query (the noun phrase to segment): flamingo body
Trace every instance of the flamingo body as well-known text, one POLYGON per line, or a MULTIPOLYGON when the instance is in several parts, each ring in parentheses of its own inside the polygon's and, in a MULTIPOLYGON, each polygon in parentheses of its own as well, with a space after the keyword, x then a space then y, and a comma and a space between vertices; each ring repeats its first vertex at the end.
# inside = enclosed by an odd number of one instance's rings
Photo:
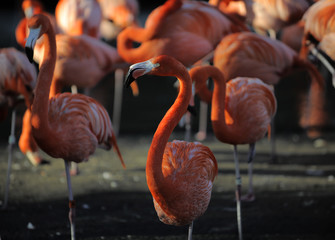
POLYGON ((145 24, 145 28, 133 27, 135 26, 128 27, 119 34, 117 41, 117 46, 120 56, 128 62, 133 63, 147 60, 155 56, 167 54, 174 57, 187 66, 191 65, 214 49, 224 35, 234 32, 248 29, 242 24, 239 25, 233 22, 225 15, 212 6, 204 2, 190 1, 174 1, 172 0, 157 8, 148 16, 145 24), (140 47, 134 48, 130 45, 133 41, 141 43, 140 47))
POLYGON ((0 50, 0 86, 1 92, 0 94, 7 95, 11 100, 12 105, 15 103, 16 99, 19 95, 23 95, 25 99, 27 105, 29 108, 32 102, 33 94, 33 90, 35 86, 36 82, 37 74, 35 68, 29 62, 24 54, 14 48, 4 48, 0 50))
MULTIPOLYGON (((62 136, 59 138, 48 139, 47 143, 44 139, 44 134, 39 134, 40 128, 35 126, 33 132, 38 145, 46 152, 51 156, 55 158, 63 158, 75 162, 87 161, 90 155, 94 153, 97 146, 101 147, 108 150, 114 145, 115 146, 113 131, 110 118, 107 112, 100 103, 91 98, 81 94, 62 93, 51 98, 49 103, 48 118, 49 126, 55 131, 54 136, 62 136)), ((35 122, 35 118, 32 119, 34 125, 36 126, 35 122)))
MULTIPOLYGON (((216 72, 214 76, 219 79, 214 79, 214 92, 207 90, 206 78, 202 76, 200 71, 206 71, 197 68, 191 69, 190 73, 192 78, 195 83, 196 93, 202 100, 208 103, 212 103, 211 119, 215 135, 220 141, 234 145, 254 143, 265 136, 272 118, 276 111, 276 100, 272 90, 269 86, 259 79, 255 78, 242 77, 238 77, 225 83, 222 73, 218 73, 218 67, 214 70, 207 70, 216 72), (222 87, 219 85, 225 85, 222 87)), ((211 69, 212 67, 207 68, 211 69)))
MULTIPOLYGON (((272 39, 249 32, 242 32, 229 35, 222 40, 215 50, 213 64, 223 72, 225 79, 231 79, 239 76, 244 77, 255 77, 260 79, 266 83, 273 85, 278 84, 282 76, 295 69, 305 69, 309 74, 311 79, 310 92, 306 97, 307 99, 306 104, 301 105, 301 111, 300 125, 305 128, 312 126, 324 126, 327 120, 327 114, 324 109, 325 104, 324 93, 324 80, 314 65, 306 60, 299 58, 298 54, 293 50, 280 41, 272 39)), ((313 138, 322 134, 318 131, 307 131, 308 135, 313 138)))
MULTIPOLYGON (((68 86, 75 85, 81 88, 92 88, 106 75, 114 70, 118 65, 121 65, 122 61, 116 49, 101 41, 89 36, 84 35, 78 36, 72 36, 61 34, 57 34, 56 37, 57 55, 55 68, 51 90, 51 96, 52 96, 61 91, 63 87, 68 86)), ((43 47, 39 48, 36 47, 34 54, 34 60, 40 63, 42 59, 44 50, 43 47)))
POLYGON ((70 35, 80 35, 85 34, 97 38, 99 35, 99 27, 101 22, 102 16, 102 12, 100 6, 96 0, 60 0, 57 5, 55 10, 55 14, 57 23, 62 31, 70 35))
POLYGON ((164 211, 154 197, 154 205, 158 216, 161 221, 166 224, 179 226, 180 225, 188 225, 195 219, 201 216, 206 211, 210 201, 212 187, 217 171, 214 160, 214 156, 207 147, 199 143, 173 140, 172 142, 168 142, 164 151, 162 165, 162 170, 164 177, 169 179, 173 185, 177 187, 173 202, 169 202, 169 207, 174 208, 173 214, 164 211))
MULTIPOLYGON (((268 130, 268 127, 276 111, 276 100, 271 88, 259 79, 238 77, 228 82, 226 88, 226 103, 225 116, 226 122, 231 132, 230 136, 228 138, 221 135, 228 135, 222 131, 222 133, 216 135, 218 139, 227 143, 235 145, 240 144, 247 144, 256 142, 264 137, 268 130)), ((218 126, 216 127, 218 119, 213 116, 212 121, 216 132, 220 131, 218 126)), ((213 111, 217 111, 219 109, 214 107, 213 111)))
POLYGON ((248 77, 256 77, 261 79, 268 84, 276 84, 280 81, 281 74, 292 66, 297 55, 293 50, 282 43, 282 42, 258 35, 254 33, 240 33, 232 34, 222 39, 215 51, 213 62, 215 66, 221 69, 226 79, 231 79, 239 76, 248 77))

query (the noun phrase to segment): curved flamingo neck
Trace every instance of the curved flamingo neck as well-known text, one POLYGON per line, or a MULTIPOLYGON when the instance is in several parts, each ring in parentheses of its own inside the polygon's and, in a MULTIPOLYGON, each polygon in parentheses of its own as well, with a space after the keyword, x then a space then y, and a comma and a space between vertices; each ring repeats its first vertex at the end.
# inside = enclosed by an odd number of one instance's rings
MULTIPOLYGON (((170 74, 151 73, 155 75, 168 76, 176 76, 180 83, 180 91, 174 103, 167 112, 159 124, 153 138, 148 154, 146 169, 147 182, 150 190, 155 200, 159 203, 161 207, 166 205, 171 197, 178 187, 172 183, 171 179, 164 177, 162 170, 162 163, 164 151, 169 138, 172 132, 187 109, 192 93, 192 86, 191 79, 185 67, 180 63, 176 61, 170 61, 169 65, 163 63, 160 68, 165 68, 164 71, 170 74)), ((167 212, 168 208, 163 210, 167 212)))
POLYGON ((191 69, 190 73, 192 80, 196 83, 195 87, 200 97, 205 101, 209 102, 208 99, 211 95, 212 110, 211 111, 211 118, 213 130, 218 140, 225 142, 230 137, 231 128, 227 125, 226 120, 225 110, 226 100, 226 82, 222 73, 218 68, 211 66, 202 66, 191 69), (206 86, 206 80, 210 77, 212 77, 214 82, 214 88, 212 93, 206 86))
POLYGON ((145 28, 134 26, 130 26, 125 29, 118 35, 117 40, 117 45, 118 51, 123 58, 128 62, 134 63, 149 59, 153 56, 149 49, 138 47, 133 49, 133 43, 135 42, 142 43, 151 39, 152 39, 162 26, 163 20, 165 18, 169 15, 181 8, 182 4, 182 0, 169 0, 163 5, 154 10, 150 15, 148 20, 147 20, 145 28))
POLYGON ((35 138, 39 138, 43 135, 44 136, 50 136, 52 131, 50 127, 49 128, 48 114, 49 96, 50 88, 54 70, 56 59, 56 48, 55 35, 53 29, 50 24, 47 30, 43 35, 44 39, 44 55, 42 60, 40 64, 40 69, 35 90, 35 94, 34 103, 32 107, 32 117, 31 122, 34 132, 35 138))

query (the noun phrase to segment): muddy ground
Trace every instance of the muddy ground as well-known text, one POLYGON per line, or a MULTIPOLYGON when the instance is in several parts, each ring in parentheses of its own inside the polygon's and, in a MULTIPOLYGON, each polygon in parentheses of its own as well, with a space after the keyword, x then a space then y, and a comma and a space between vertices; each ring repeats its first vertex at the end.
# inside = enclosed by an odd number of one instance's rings
MULTIPOLYGON (((274 164, 270 160, 270 145, 266 138, 256 145, 257 150, 254 166, 254 182, 257 201, 242 204, 242 211, 244 239, 335 239, 335 135, 327 137, 327 143, 314 144, 301 135, 289 134, 277 136, 277 160, 274 164)), ((77 204, 76 232, 78 239, 186 239, 187 227, 167 226, 159 221, 154 210, 151 196, 146 184, 145 173, 146 156, 151 142, 151 135, 121 135, 118 140, 127 166, 126 170, 122 169, 115 153, 98 150, 87 163, 80 164, 80 175, 72 177, 74 193, 77 204)), ((60 159, 53 159, 44 155, 51 163, 34 168, 16 147, 14 152, 8 209, 0 211, 0 232, 1 240, 12 239, 70 239, 66 179, 64 173, 64 162, 60 159)), ((194 239, 238 239, 234 197, 234 168, 232 146, 220 143, 211 135, 203 142, 213 150, 219 164, 219 173, 215 181, 211 201, 206 213, 194 222, 194 239)), ((0 172, 1 180, 0 185, 1 199, 3 195, 7 163, 7 144, 3 143, 0 150, 0 172)), ((244 192, 248 182, 246 161, 247 145, 239 146, 240 163, 244 192)))

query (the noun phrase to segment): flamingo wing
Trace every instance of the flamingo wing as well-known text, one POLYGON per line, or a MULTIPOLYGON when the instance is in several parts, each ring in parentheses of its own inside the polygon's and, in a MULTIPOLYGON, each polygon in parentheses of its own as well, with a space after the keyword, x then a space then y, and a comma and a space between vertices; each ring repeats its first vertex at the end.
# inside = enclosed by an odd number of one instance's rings
POLYGON ((228 82, 226 90, 226 109, 225 111, 226 119, 231 119, 226 123, 229 124, 234 134, 231 138, 231 144, 245 144, 255 142, 260 139, 263 138, 267 131, 270 123, 275 114, 277 105, 275 96, 271 88, 259 79, 239 77, 228 82))
MULTIPOLYGON (((48 115, 50 126, 62 136, 61 140, 63 144, 59 143, 59 145, 63 147, 62 152, 62 157, 70 161, 79 162, 87 160, 90 155, 93 154, 97 146, 107 149, 111 149, 111 139, 114 135, 110 118, 107 112, 102 105, 92 98, 79 94, 64 93, 56 95, 54 98, 50 98, 48 115), (64 154, 68 156, 64 157, 64 154)), ((54 152, 51 156, 55 157, 59 156, 57 152, 54 152)))

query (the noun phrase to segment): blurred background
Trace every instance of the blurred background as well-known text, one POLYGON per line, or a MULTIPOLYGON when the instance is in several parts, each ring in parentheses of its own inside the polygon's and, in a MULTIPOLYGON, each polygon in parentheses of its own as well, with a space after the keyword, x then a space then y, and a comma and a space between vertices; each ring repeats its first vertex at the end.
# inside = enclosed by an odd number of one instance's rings
MULTIPOLYGON (((153 133, 162 117, 165 112, 173 102, 177 93, 176 89, 173 85, 174 81, 168 78, 159 80, 159 84, 157 84, 157 78, 153 77, 150 80, 139 82, 140 95, 136 97, 133 96, 130 89, 123 89, 123 98, 120 129, 119 134, 132 134, 153 133)), ((303 71, 296 71, 285 77, 275 89, 278 102, 278 108, 275 121, 276 133, 303 133, 303 129, 298 126, 298 114, 300 93, 308 88, 309 78, 307 73, 303 71)), ((18 23, 24 16, 21 6, 21 0, 16 0, 12 1, 1 1, 0 15, 1 19, 0 24, 0 47, 14 47, 21 50, 23 49, 17 44, 15 37, 15 29, 18 23)), ((114 79, 114 74, 110 74, 103 79, 90 93, 91 97, 95 98, 105 106, 111 116, 113 115, 114 79)), ((326 70, 319 67, 320 71, 327 80, 327 102, 326 109, 329 113, 329 121, 323 132, 333 132, 335 128, 335 113, 334 108, 335 92, 331 84, 331 78, 329 74, 326 70)), ((156 1, 143 1, 138 1, 140 6, 140 23, 143 27, 147 15, 155 8, 165 2, 164 0, 156 1)), ((4 121, 0 122, 0 141, 8 141, 10 117, 7 117, 4 121)), ((54 0, 43 0, 42 2, 46 11, 53 14, 56 5, 58 1, 54 0)), ((198 129, 199 116, 192 116, 192 131, 196 132, 198 129)), ((19 107, 17 122, 18 129, 20 129, 22 114, 25 106, 19 107)), ((195 100, 196 109, 199 110, 199 101, 197 97, 195 100)), ((211 124, 208 120, 208 130, 211 131, 211 124)), ((18 137, 21 130, 17 130, 18 137)), ((176 131, 181 130, 177 126, 176 131)), ((114 47, 116 43, 111 43, 114 47)))

